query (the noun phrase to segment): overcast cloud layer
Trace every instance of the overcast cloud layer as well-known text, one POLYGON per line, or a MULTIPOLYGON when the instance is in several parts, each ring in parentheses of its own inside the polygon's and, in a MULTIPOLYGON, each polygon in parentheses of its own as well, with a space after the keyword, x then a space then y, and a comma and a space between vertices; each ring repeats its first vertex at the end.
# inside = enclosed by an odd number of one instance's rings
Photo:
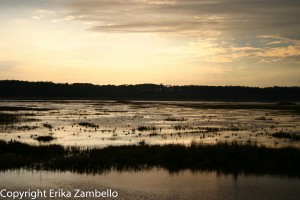
POLYGON ((288 62, 294 62, 299 63, 299 59, 300 51, 299 47, 300 31, 300 1, 294 0, 267 0, 263 1, 259 0, 212 0, 208 1, 192 0, 157 0, 77 0, 66 4, 69 11, 68 15, 91 24, 89 30, 101 32, 140 33, 154 33, 205 38, 209 38, 218 42, 229 40, 234 40, 230 45, 224 45, 214 46, 214 48, 223 48, 224 53, 220 57, 225 61, 231 61, 234 55, 239 58, 244 57, 259 57, 260 61, 271 62, 273 57, 282 60, 289 58, 288 62), (247 40, 247 43, 239 43, 238 40, 247 40))
POLYGON ((221 31, 225 34, 237 34, 241 36, 253 36, 253 34, 262 35, 276 34, 295 39, 299 39, 300 31, 299 25, 300 13, 300 1, 294 0, 267 0, 263 1, 259 0, 212 0, 208 1, 194 0, 179 0, 175 1, 169 0, 161 0, 157 1, 153 0, 77 0, 67 4, 70 10, 69 14, 81 20, 93 22, 96 24, 90 29, 101 31, 134 32, 158 32, 167 33, 171 32, 179 34, 183 32, 192 33, 210 30, 221 31))

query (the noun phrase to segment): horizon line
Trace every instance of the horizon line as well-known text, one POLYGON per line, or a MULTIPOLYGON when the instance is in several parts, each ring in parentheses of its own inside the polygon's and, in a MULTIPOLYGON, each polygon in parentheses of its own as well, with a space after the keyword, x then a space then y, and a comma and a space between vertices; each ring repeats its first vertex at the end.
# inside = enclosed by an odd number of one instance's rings
POLYGON ((285 88, 299 88, 300 86, 294 85, 292 86, 282 85, 264 86, 266 87, 260 86, 240 85, 206 85, 186 84, 174 84, 154 83, 138 83, 132 84, 134 83, 113 84, 100 84, 88 82, 64 82, 44 81, 34 81, 26 80, 8 79, 0 79, 0 82, 7 81, 25 82, 34 83, 44 83, 63 84, 73 85, 76 84, 88 84, 96 86, 128 86, 147 85, 159 85, 167 87, 178 87, 193 86, 216 87, 239 87, 258 88, 274 88, 278 87, 285 88))

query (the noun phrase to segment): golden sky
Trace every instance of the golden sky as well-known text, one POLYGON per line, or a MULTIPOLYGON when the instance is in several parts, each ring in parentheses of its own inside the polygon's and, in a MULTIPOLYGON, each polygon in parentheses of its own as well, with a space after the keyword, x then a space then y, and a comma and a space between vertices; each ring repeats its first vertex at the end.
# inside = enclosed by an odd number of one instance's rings
POLYGON ((151 83, 177 85, 222 85, 267 86, 300 86, 300 0, 294 0, 156 0, 20 0, 0 0, 0 79, 12 79, 34 81, 73 82, 85 82, 99 84, 126 84, 151 83))

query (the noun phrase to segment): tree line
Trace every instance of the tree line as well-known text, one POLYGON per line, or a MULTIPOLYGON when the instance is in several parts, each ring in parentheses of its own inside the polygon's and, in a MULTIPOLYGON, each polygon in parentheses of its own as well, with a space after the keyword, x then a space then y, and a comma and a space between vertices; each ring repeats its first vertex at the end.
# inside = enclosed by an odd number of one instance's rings
POLYGON ((114 85, 96 85, 88 83, 75 83, 71 84, 65 83, 41 82, 35 82, 11 80, 0 80, 0 98, 3 99, 96 99, 119 100, 239 100, 250 101, 254 100, 267 101, 296 101, 300 100, 300 87, 277 87, 279 86, 261 88, 257 87, 231 86, 210 86, 188 85, 181 86, 173 85, 172 86, 159 84, 114 85))

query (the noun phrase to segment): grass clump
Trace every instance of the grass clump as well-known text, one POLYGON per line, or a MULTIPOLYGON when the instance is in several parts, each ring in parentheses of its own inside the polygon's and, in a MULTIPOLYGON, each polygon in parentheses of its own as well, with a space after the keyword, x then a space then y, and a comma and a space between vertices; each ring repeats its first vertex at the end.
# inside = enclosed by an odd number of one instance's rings
POLYGON ((268 120, 272 120, 272 118, 266 118, 265 116, 261 116, 261 117, 254 118, 257 120, 263 120, 261 121, 268 120))
POLYGON ((99 128, 99 126, 95 124, 88 122, 80 122, 79 125, 81 126, 93 128, 99 128))
POLYGON ((140 126, 136 129, 139 131, 155 131, 156 129, 156 127, 152 126, 140 126))
POLYGON ((50 136, 39 136, 35 138, 37 141, 42 142, 49 142, 57 138, 54 137, 49 135, 50 136))
POLYGON ((203 130, 205 130, 205 132, 218 132, 222 129, 215 127, 207 127, 203 130))
POLYGON ((51 124, 45 123, 44 122, 43 127, 50 129, 52 129, 53 128, 51 124))
POLYGON ((6 113, 2 113, 1 111, 0 116, 0 124, 11 124, 21 122, 28 122, 39 121, 36 119, 32 118, 28 118, 25 116, 32 116, 27 114, 22 114, 6 113))
POLYGON ((20 111, 48 111, 53 109, 47 108, 43 108, 33 107, 29 107, 13 106, 0 106, 0 111, 14 111, 12 112, 20 111))
POLYGON ((0 113, 0 123, 5 123, 3 124, 8 123, 15 123, 19 121, 20 119, 20 115, 8 113, 0 113))
POLYGON ((300 135, 287 133, 281 132, 277 132, 279 133, 274 133, 272 136, 276 138, 290 139, 291 140, 296 141, 300 141, 300 135))
POLYGON ((186 118, 185 120, 182 116, 182 118, 169 117, 167 118, 163 120, 165 121, 186 121, 186 118))
POLYGON ((41 163, 45 162, 49 162, 50 159, 56 158, 63 157, 65 153, 64 147, 57 145, 35 146, 30 146, 32 145, 25 144, 18 142, 8 142, 0 140, 0 169, 4 170, 7 169, 18 169, 22 168, 29 169, 33 169, 41 163))

